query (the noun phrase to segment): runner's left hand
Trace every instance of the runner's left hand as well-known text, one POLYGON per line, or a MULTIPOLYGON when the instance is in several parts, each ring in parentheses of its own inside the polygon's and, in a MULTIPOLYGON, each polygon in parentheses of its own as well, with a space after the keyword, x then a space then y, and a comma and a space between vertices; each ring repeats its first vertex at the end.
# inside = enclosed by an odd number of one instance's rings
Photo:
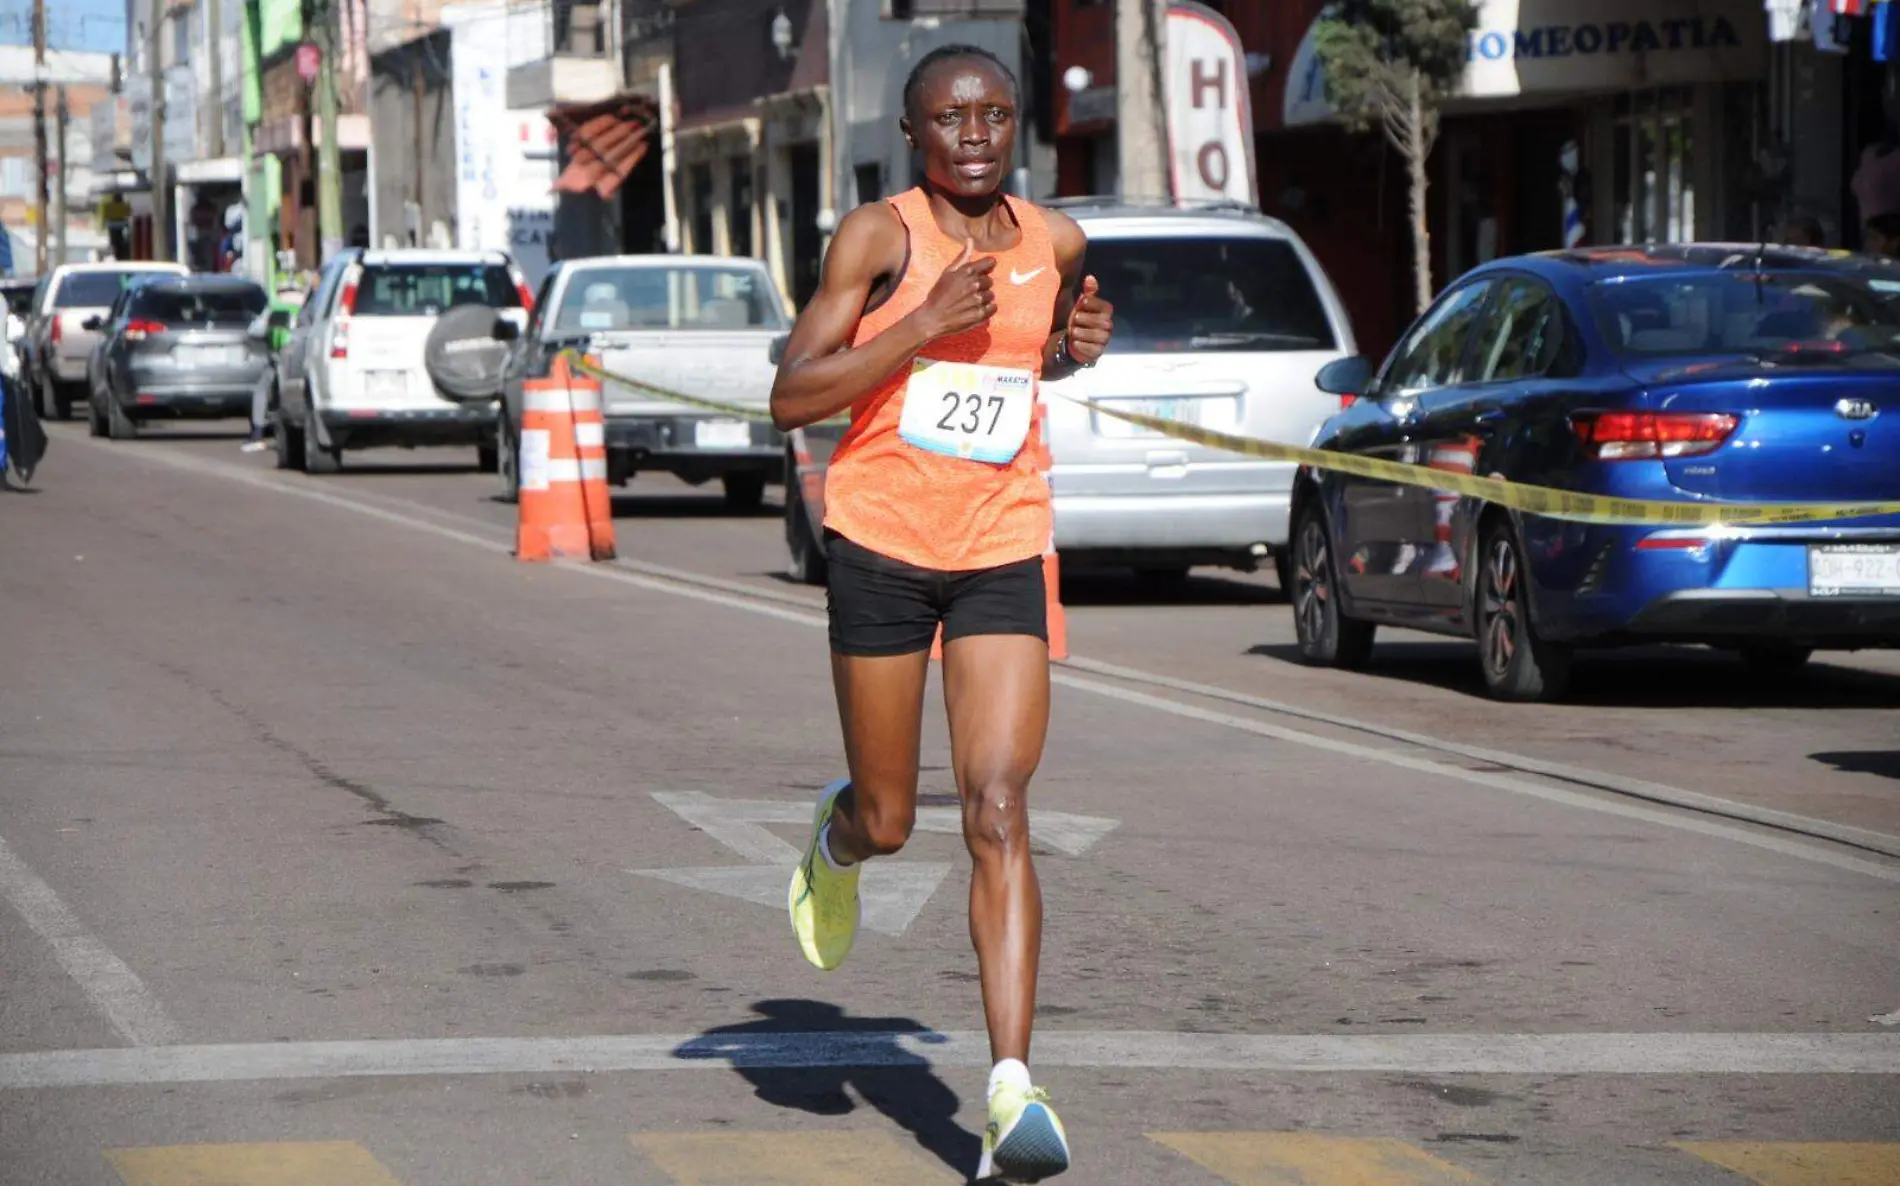
POLYGON ((1093 275, 1086 277, 1069 316, 1067 328, 1067 352, 1078 364, 1089 365, 1100 359, 1111 338, 1113 326, 1113 305, 1098 295, 1098 282, 1093 275))

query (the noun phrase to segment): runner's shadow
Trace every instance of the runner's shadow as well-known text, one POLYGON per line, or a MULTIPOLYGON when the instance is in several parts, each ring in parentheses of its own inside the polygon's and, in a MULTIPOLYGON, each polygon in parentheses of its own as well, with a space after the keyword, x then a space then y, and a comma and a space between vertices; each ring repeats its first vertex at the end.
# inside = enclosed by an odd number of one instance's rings
POLYGON ((692 1060, 725 1059, 753 1088, 758 1098, 776 1107, 825 1116, 844 1116, 857 1108, 847 1088, 912 1135, 919 1145, 969 1180, 981 1155, 981 1138, 956 1123, 961 1100, 931 1069, 927 1060, 895 1040, 895 1034, 914 1034, 925 1043, 944 1041, 926 1027, 909 1018, 851 1018, 833 1003, 779 998, 754 1003, 759 1019, 711 1029, 674 1049, 675 1057, 692 1060), (797 1052, 788 1051, 782 1039, 791 1034, 837 1035, 819 1051, 803 1043, 797 1052), (841 1065, 810 1066, 819 1060, 841 1065))

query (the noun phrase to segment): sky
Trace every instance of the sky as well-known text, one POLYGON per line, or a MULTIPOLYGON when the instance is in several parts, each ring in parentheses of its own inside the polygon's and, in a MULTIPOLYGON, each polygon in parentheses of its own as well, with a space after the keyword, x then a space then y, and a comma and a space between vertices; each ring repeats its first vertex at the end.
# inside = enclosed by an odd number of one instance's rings
MULTIPOLYGON (((126 5, 123 0, 46 0, 47 37, 49 49, 123 54, 126 41, 126 5)), ((0 45, 30 46, 32 42, 32 0, 0 0, 0 45)))

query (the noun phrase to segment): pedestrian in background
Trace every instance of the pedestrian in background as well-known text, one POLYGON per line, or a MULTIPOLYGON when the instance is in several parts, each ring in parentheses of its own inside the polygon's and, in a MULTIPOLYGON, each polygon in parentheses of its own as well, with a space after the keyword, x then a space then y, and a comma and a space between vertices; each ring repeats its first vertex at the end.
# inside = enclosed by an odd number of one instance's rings
POLYGON ((279 353, 288 342, 289 334, 288 324, 300 311, 303 295, 289 280, 280 283, 277 291, 265 308, 246 329, 250 336, 264 342, 266 349, 266 363, 253 390, 251 413, 251 430, 241 448, 246 452, 260 451, 266 447, 265 441, 268 434, 270 401, 277 380, 276 361, 279 353), (272 313, 283 312, 287 315, 284 328, 274 328, 271 324, 272 313))

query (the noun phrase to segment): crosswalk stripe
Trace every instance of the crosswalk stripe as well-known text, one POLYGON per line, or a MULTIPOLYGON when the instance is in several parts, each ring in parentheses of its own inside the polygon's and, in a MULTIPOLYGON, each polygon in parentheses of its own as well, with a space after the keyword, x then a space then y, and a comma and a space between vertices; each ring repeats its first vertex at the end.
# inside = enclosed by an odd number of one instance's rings
POLYGON ((1268 1132, 1237 1132, 1229 1133, 1151 1133, 1149 1138, 1190 1158, 1234 1186, 1484 1186, 1484 1181, 1403 1141, 1383 1138, 1354 1138, 1308 1133, 1268 1132))
POLYGON ((125 1186, 402 1186, 367 1150, 353 1141, 231 1144, 205 1144, 108 1149, 105 1155, 125 1186))
POLYGON ((1678 1142, 1677 1147, 1764 1186, 1892 1186, 1900 1181, 1900 1143, 1810 1142, 1678 1142))
POLYGON ((892 1134, 876 1131, 850 1130, 822 1132, 721 1132, 633 1134, 632 1142, 679 1186, 884 1186, 959 1182, 963 1179, 892 1134))

